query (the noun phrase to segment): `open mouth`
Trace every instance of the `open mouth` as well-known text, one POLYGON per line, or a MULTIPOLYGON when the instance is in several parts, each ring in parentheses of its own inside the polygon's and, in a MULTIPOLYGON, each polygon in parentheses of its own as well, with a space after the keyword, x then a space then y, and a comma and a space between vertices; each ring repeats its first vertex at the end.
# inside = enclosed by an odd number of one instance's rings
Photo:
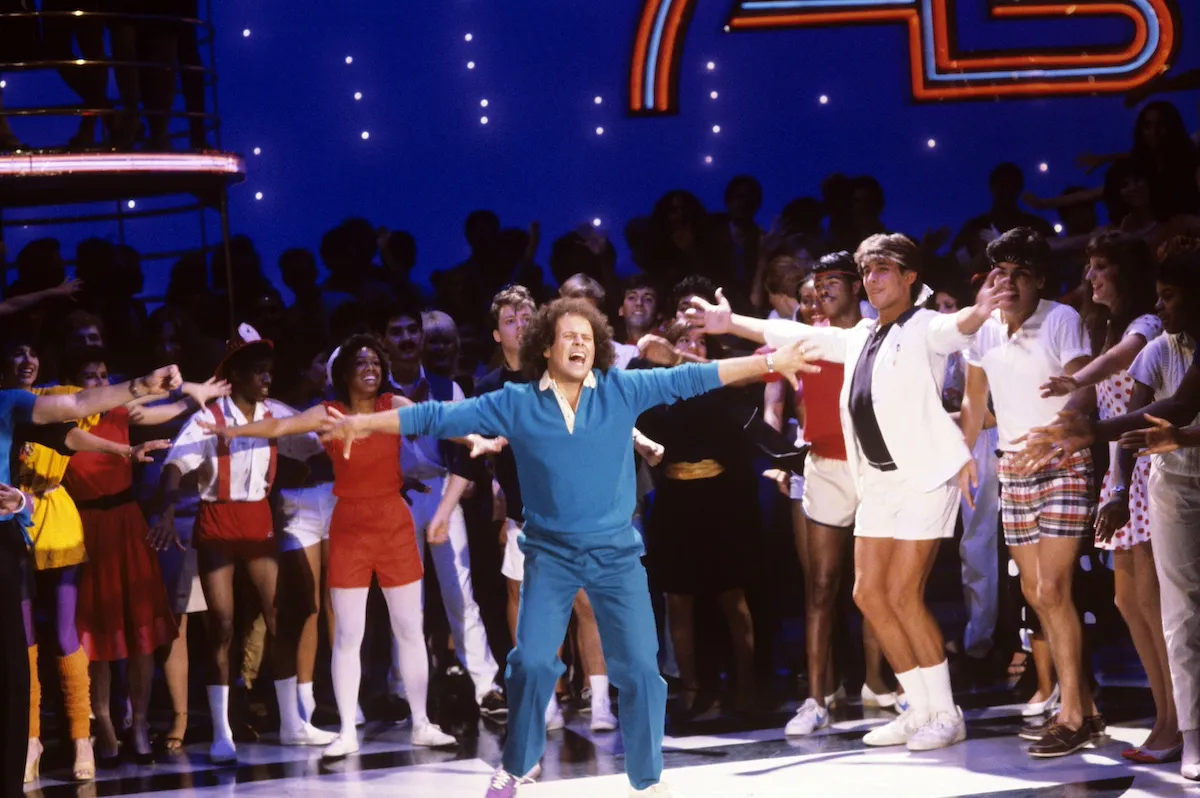
POLYGON ((584 364, 586 361, 586 354, 579 352, 574 352, 569 355, 569 362, 577 364, 584 364))
POLYGON ((33 380, 36 374, 36 369, 32 367, 21 367, 17 373, 20 380, 33 380))

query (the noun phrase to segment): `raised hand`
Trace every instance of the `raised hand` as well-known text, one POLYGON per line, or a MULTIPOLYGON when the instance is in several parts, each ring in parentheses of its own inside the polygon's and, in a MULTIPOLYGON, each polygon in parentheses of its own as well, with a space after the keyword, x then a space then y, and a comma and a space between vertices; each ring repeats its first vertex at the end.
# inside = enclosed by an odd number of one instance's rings
POLYGON ((816 359, 812 354, 806 343, 801 341, 797 341, 774 351, 774 365, 776 372, 786 378, 795 390, 799 387, 798 374, 802 372, 809 373, 818 373, 821 369, 812 362, 816 359))
POLYGON ((1125 449, 1134 450, 1137 456, 1142 457, 1157 454, 1165 454, 1180 448, 1179 429, 1169 421, 1145 413, 1144 417, 1151 423, 1151 427, 1124 433, 1119 440, 1119 445, 1125 449))
POLYGON ((234 428, 227 425, 219 426, 214 422, 199 418, 196 418, 196 423, 201 429, 210 434, 220 438, 226 443, 230 441, 235 437, 234 428))
POLYGON ((1060 397, 1069 395, 1077 390, 1081 387, 1078 382, 1074 377, 1067 375, 1051 377, 1048 381, 1039 387, 1041 394, 1041 398, 1060 397))
POLYGON ((1011 297, 1014 291, 1011 281, 998 269, 993 269, 989 274, 977 294, 975 304, 975 314, 985 319, 989 316, 999 307, 1001 302, 1011 297))
POLYGON ((143 463, 152 462, 151 454, 156 451, 169 449, 171 445, 171 441, 167 439, 159 439, 141 443, 131 447, 129 458, 134 462, 143 463))
POLYGON ((732 309, 721 288, 716 291, 717 304, 712 304, 700 297, 692 297, 690 301, 691 307, 685 311, 685 316, 691 325, 704 329, 709 335, 720 335, 728 333, 732 323, 732 309))
POLYGON ((184 382, 181 390, 190 397, 199 405, 203 407, 218 398, 230 395, 231 387, 227 381, 213 377, 203 383, 196 383, 184 382))
POLYGON ((174 364, 157 369, 144 377, 138 378, 137 385, 141 388, 145 395, 160 395, 167 394, 181 386, 182 380, 178 367, 174 364))
POLYGON ((60 296, 68 297, 72 296, 81 290, 84 286, 83 281, 74 277, 73 279, 68 279, 51 290, 55 295, 60 296))
POLYGON ((680 355, 668 339, 657 334, 647 334, 638 341, 638 347, 640 356, 658 366, 672 366, 680 362, 680 355))

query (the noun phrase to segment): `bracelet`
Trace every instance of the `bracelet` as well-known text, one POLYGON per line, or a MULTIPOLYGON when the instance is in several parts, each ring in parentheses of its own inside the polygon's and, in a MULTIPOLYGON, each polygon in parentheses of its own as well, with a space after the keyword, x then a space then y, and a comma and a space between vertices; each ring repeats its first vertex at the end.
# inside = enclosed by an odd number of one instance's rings
POLYGON ((766 354, 766 358, 767 374, 775 374, 775 367, 774 352, 766 354))

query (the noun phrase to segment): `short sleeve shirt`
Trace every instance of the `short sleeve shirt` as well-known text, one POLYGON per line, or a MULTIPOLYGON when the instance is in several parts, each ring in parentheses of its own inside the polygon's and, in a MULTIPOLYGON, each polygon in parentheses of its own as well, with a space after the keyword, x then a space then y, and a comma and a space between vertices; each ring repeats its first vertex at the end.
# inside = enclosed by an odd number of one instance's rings
POLYGON ((1078 313, 1067 305, 1042 299, 1034 312, 1011 336, 1000 311, 995 311, 977 333, 972 344, 963 354, 968 364, 983 369, 988 379, 998 426, 999 449, 1012 452, 1021 448, 1015 441, 1035 427, 1049 424, 1066 404, 1069 397, 1041 398, 1039 387, 1052 377, 1066 375, 1065 367, 1075 359, 1091 356, 1091 349, 1078 313))
MULTIPOLYGON (((1195 362, 1197 355, 1196 341, 1187 332, 1174 335, 1162 335, 1149 342, 1138 355, 1128 370, 1134 381, 1153 389, 1155 401, 1167 398, 1176 392, 1191 364, 1195 362)), ((1152 455, 1153 467, 1175 475, 1192 477, 1200 473, 1200 448, 1191 447, 1160 455, 1152 455)), ((1200 415, 1190 423, 1200 423, 1200 415)))

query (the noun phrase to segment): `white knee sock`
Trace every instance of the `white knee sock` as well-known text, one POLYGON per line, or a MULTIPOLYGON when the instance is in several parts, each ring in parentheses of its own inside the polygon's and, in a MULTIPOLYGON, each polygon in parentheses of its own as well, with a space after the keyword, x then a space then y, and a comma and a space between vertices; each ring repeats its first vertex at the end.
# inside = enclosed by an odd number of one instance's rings
POLYGON ((303 721, 311 723, 315 708, 314 686, 312 682, 298 683, 298 702, 300 715, 303 721))
POLYGON ((297 688, 297 680, 295 676, 288 679, 281 679, 274 682, 280 718, 280 738, 286 738, 291 735, 298 734, 304 723, 300 715, 297 688))
POLYGON ((387 604, 393 632, 398 646, 399 670, 403 680, 405 693, 410 707, 414 728, 428 722, 426 702, 428 683, 428 654, 425 642, 423 626, 422 583, 418 581, 400 587, 383 589, 383 593, 387 604))
POLYGON ((924 667, 918 668, 927 694, 928 708, 931 713, 952 713, 957 712, 952 690, 947 660, 943 660, 940 664, 928 668, 924 667))
POLYGON ((207 692, 211 716, 214 741, 223 740, 231 744, 233 740, 233 735, 229 720, 228 710, 230 689, 228 685, 207 685, 207 692))
POLYGON ((591 689, 591 707, 594 713, 598 710, 608 711, 610 709, 609 682, 607 675, 594 675, 589 678, 589 685, 591 689))
POLYGON ((361 675, 361 647, 365 626, 365 617, 368 589, 362 588, 346 589, 331 589, 331 602, 335 615, 335 636, 331 667, 334 692, 340 718, 341 734, 348 739, 357 737, 355 724, 361 675))
POLYGON ((920 668, 914 668, 902 673, 896 673, 897 680, 903 689, 911 711, 916 712, 929 712, 929 698, 920 668))

